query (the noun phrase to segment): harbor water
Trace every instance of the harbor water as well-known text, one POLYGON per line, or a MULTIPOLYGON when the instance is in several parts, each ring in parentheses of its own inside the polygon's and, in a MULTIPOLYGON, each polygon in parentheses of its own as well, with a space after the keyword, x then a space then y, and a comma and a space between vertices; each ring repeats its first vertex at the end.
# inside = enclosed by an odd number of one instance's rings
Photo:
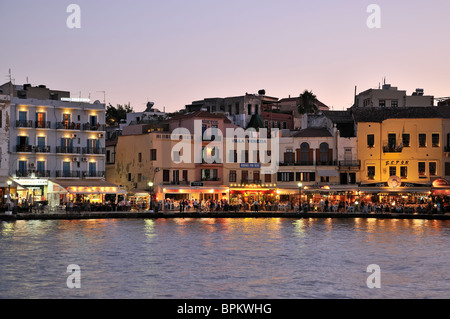
POLYGON ((388 298, 446 298, 450 296, 450 221, 351 218, 347 219, 233 218, 176 219, 123 219, 26 221, 0 222, 0 298, 80 298, 171 299, 293 299, 315 298, 319 299, 342 298, 375 299, 388 298), (368 271, 369 265, 379 265, 379 288, 369 288, 367 282, 372 273, 368 271), (69 288, 68 279, 74 274, 70 265, 79 265, 79 288, 69 288))

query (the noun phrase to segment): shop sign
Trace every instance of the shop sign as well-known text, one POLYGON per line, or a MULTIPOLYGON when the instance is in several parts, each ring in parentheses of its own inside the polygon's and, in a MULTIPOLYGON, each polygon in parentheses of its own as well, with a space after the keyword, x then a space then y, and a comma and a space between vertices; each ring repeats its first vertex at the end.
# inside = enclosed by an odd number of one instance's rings
POLYGON ((409 165, 409 161, 401 160, 397 160, 393 161, 386 161, 385 165, 387 166, 392 165, 409 165))
POLYGON ((26 186, 44 186, 48 185, 48 180, 38 179, 15 179, 14 181, 19 184, 26 186))
POLYGON ((191 187, 203 187, 204 185, 204 183, 202 182, 191 182, 191 187))
POLYGON ((240 168, 261 168, 261 164, 259 163, 241 163, 240 166, 240 168))
POLYGON ((388 180, 388 186, 392 188, 397 188, 401 186, 401 178, 397 176, 391 176, 388 180))
POLYGON ((441 187, 446 187, 450 186, 449 180, 448 182, 446 179, 435 179, 437 180, 433 181, 432 186, 436 188, 441 187))

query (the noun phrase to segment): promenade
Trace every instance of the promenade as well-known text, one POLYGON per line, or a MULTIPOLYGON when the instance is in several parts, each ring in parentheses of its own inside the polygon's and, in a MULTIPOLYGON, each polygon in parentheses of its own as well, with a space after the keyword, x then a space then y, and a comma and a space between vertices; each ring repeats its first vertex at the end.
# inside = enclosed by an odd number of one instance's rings
POLYGON ((35 220, 76 220, 99 219, 150 219, 173 218, 295 218, 293 219, 302 218, 364 218, 368 219, 372 218, 381 219, 411 219, 434 220, 450 220, 450 214, 429 214, 407 213, 387 213, 337 212, 304 212, 266 211, 254 212, 250 211, 242 212, 226 212, 221 211, 209 212, 185 212, 163 211, 156 213, 152 211, 144 211, 138 212, 134 211, 110 212, 79 212, 69 213, 61 211, 62 212, 42 213, 19 213, 11 215, 4 214, 0 214, 0 221, 35 220))

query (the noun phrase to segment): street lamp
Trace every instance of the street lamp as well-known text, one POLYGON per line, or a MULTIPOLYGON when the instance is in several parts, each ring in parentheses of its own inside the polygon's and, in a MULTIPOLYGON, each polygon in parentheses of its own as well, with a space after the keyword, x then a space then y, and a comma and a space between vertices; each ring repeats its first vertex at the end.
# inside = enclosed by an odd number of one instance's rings
POLYGON ((7 202, 7 210, 6 214, 12 214, 11 207, 10 195, 10 191, 12 183, 11 179, 10 181, 9 179, 7 182, 8 187, 7 202))
POLYGON ((301 211, 302 207, 301 199, 302 195, 302 189, 303 185, 300 181, 298 184, 299 192, 299 212, 301 211))

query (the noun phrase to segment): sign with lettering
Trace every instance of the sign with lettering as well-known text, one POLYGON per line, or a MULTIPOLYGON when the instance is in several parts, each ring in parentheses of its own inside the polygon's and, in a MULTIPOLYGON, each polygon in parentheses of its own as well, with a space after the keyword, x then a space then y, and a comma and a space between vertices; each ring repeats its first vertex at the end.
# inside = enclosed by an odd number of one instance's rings
POLYGON ((241 163, 240 166, 240 168, 261 168, 261 164, 259 163, 241 163))
POLYGON ((395 160, 391 161, 386 161, 385 165, 387 166, 392 165, 409 165, 409 161, 401 160, 395 160))
POLYGON ((204 183, 202 182, 191 182, 191 187, 203 187, 204 185, 204 183))

